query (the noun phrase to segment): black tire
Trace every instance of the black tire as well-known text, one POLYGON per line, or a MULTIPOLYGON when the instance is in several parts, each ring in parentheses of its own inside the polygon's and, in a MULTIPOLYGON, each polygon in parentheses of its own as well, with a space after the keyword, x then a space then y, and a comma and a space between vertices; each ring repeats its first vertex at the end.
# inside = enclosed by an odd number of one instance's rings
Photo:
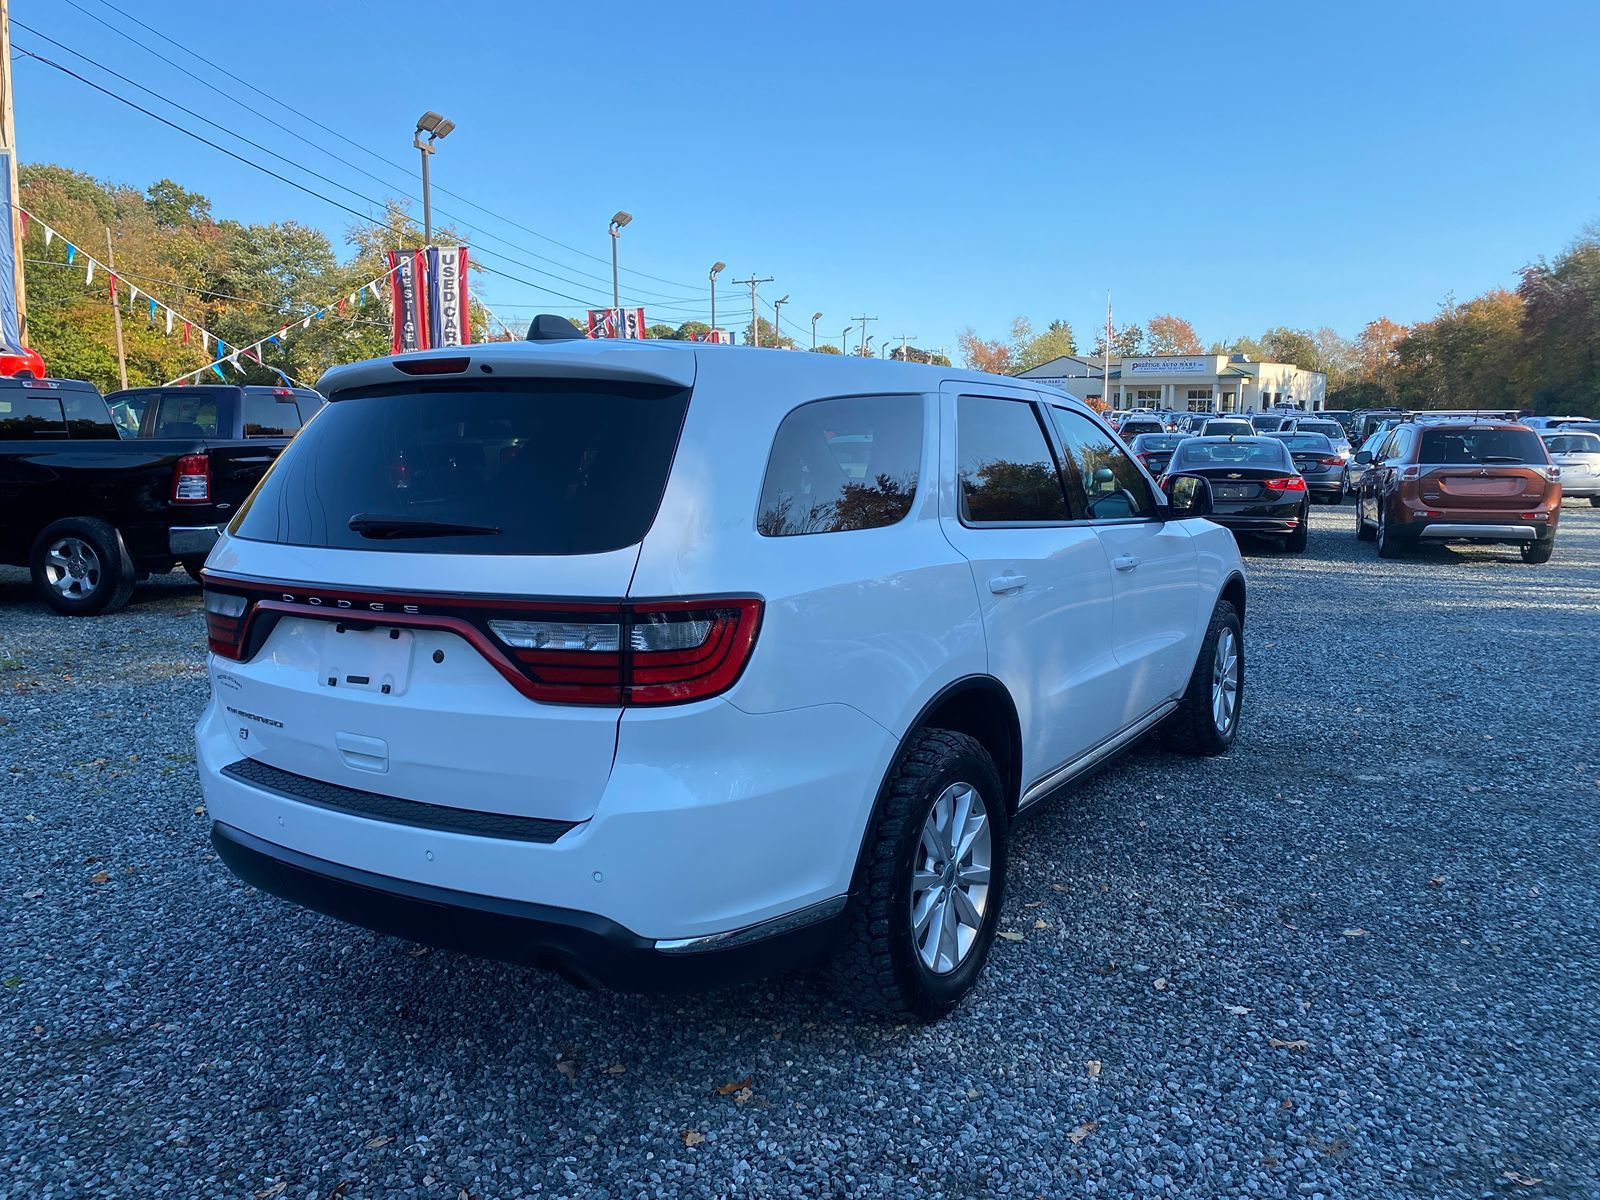
POLYGON ((1385 559, 1396 559, 1402 556, 1402 548, 1395 537, 1388 530, 1384 505, 1381 498, 1378 504, 1378 519, 1375 537, 1378 557, 1385 559))
POLYGON ((198 560, 188 560, 181 563, 183 569, 196 584, 203 583, 200 572, 204 565, 204 559, 198 560))
POLYGON ((1286 551, 1292 553, 1301 553, 1305 551, 1308 541, 1310 514, 1310 506, 1309 501, 1303 508, 1300 515, 1300 525, 1285 538, 1284 546, 1286 551))
POLYGON ((1554 542, 1554 537, 1522 543, 1519 548, 1523 562, 1531 564, 1541 564, 1549 562, 1553 554, 1554 542))
POLYGON ((863 846, 857 897, 853 899, 845 940, 831 967, 838 988, 862 1009, 900 1021, 932 1022, 953 1010, 973 987, 990 951, 1003 902, 1010 820, 1004 789, 991 757, 974 737, 944 729, 924 729, 912 735, 887 786, 887 794, 863 846), (923 829, 936 802, 949 786, 961 783, 970 785, 982 800, 990 825, 990 879, 979 929, 965 956, 954 970, 938 975, 921 960, 912 929, 912 876, 919 854, 923 829))
POLYGON ((1162 745, 1171 752, 1198 757, 1213 757, 1226 752, 1234 740, 1240 723, 1245 680, 1245 661, 1240 618, 1230 601, 1219 600, 1214 609, 1193 673, 1179 706, 1161 725, 1159 731, 1162 745), (1237 655, 1236 685, 1232 710, 1225 728, 1219 728, 1214 715, 1214 683, 1218 645, 1224 629, 1230 633, 1237 655))
POLYGON ((1368 526, 1363 517, 1360 495, 1358 491, 1355 496, 1355 516, 1356 536, 1359 541, 1372 541, 1376 533, 1368 526))
POLYGON ((1600 508, 1600 495, 1589 497, 1589 503, 1591 507, 1600 508))
POLYGON ((138 574, 118 531, 107 523, 95 518, 77 517, 56 521, 44 529, 35 542, 29 559, 34 586, 41 599, 57 612, 76 617, 116 612, 128 603, 138 574))

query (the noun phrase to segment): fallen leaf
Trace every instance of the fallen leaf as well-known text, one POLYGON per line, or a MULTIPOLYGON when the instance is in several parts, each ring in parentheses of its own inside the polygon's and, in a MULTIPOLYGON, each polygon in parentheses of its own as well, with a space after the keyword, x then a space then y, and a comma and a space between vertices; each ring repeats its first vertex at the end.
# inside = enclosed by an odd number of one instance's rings
POLYGON ((1544 1182, 1543 1177, 1531 1177, 1514 1170, 1507 1170, 1502 1172, 1502 1177, 1521 1187, 1532 1187, 1544 1182))
POLYGON ((1344 929, 1343 936, 1347 938, 1358 938, 1367 936, 1367 930, 1357 927, 1356 928, 1344 929))
POLYGON ((692 1129, 685 1129, 682 1133, 683 1144, 687 1147, 693 1147, 705 1141, 704 1135, 697 1131, 692 1129))
POLYGON ((204 805, 196 805, 192 813, 197 816, 205 816, 206 810, 204 805))
POLYGON ((1033 925, 1034 930, 1043 930, 1049 928, 1048 923, 1042 919, 1036 919, 1033 925))
POLYGON ((1231 1015, 1241 1016, 1249 1014, 1251 1009, 1241 1005, 1227 1005, 1226 1009, 1231 1015))
POLYGON ((575 1063, 570 1060, 561 1060, 556 1063, 556 1067, 557 1071, 569 1080, 575 1080, 577 1073, 575 1063))
POLYGON ((469 1193, 464 1187, 458 1191, 457 1200, 480 1200, 477 1196, 469 1193))
POLYGON ((746 1087, 741 1089, 733 1095, 733 1099, 736 1105, 742 1106, 748 1103, 753 1097, 752 1088, 746 1087))
POLYGON ((1024 933, 1013 931, 1001 931, 996 934, 1001 939, 1012 942, 1019 942, 1024 940, 1024 933))
POLYGON ((93 865, 99 861, 96 856, 88 856, 83 861, 84 865, 93 865))
POLYGON ((136 753, 132 753, 127 756, 128 761, 131 763, 137 763, 141 757, 136 753))
POLYGON ((1095 1121, 1088 1121, 1078 1125, 1066 1135, 1070 1143, 1080 1144, 1093 1132, 1099 1127, 1099 1123, 1095 1121))
POLYGON ((1293 1051, 1302 1051, 1308 1048, 1308 1042, 1304 1039, 1280 1039, 1272 1036, 1269 1040, 1269 1046, 1274 1049, 1287 1049, 1293 1051))
POLYGON ((378 1135, 366 1141, 365 1147, 370 1150, 374 1150, 384 1147, 393 1140, 391 1136, 385 1135, 378 1135))
POLYGON ((1111 890, 1108 884, 1102 883, 1099 889, 1101 893, 1107 893, 1111 890))
POLYGON ((255 1200, 269 1200, 269 1198, 279 1195, 287 1189, 287 1181, 281 1181, 276 1184, 268 1188, 254 1192, 255 1200))
POLYGON ((1055 883, 1051 885, 1053 891, 1060 893, 1064 893, 1068 891, 1067 886, 1059 883, 1055 883))
POLYGON ((1164 977, 1159 977, 1153 981, 1153 988, 1158 991, 1164 991, 1168 986, 1168 980, 1164 977))
POLYGON ((103 884, 108 882, 109 876, 106 871, 100 871, 91 876, 88 881, 92 884, 103 884))
POLYGON ((1102 1064, 1100 1060, 1087 1060, 1086 1067, 1088 1077, 1092 1079, 1096 1079, 1100 1076, 1102 1068, 1102 1064))
POLYGON ((605 1068, 606 1073, 612 1075, 619 1075, 625 1073, 626 1069, 625 1065, 621 1063, 615 1063, 605 1068))
POLYGON ((1445 876, 1433 876, 1428 881, 1428 885, 1435 888, 1442 887, 1446 881, 1445 876))
POLYGON ((1295 1106, 1292 1099, 1285 1098, 1280 1105, 1280 1109, 1287 1111, 1292 1110, 1295 1106))
POLYGON ((1100 967, 1093 968, 1094 973, 1103 977, 1108 977, 1116 973, 1118 969, 1116 963, 1108 963, 1100 967))
POLYGON ((976 1099, 980 1096, 980 1092, 976 1089, 969 1088, 966 1092, 966 1097, 969 1099, 976 1099))
POLYGON ((36 899, 40 898, 45 894, 43 889, 36 888, 23 893, 23 899, 36 899))
POLYGON ((1039 908, 1044 905, 1044 901, 1034 901, 1024 904, 1023 908, 1031 910, 1039 908))
POLYGON ((330 1190, 327 1200, 342 1200, 346 1196, 351 1185, 351 1181, 347 1180, 341 1180, 334 1188, 330 1190))
POLYGON ((747 1089, 753 1081, 753 1077, 747 1076, 739 1080, 718 1086, 715 1091, 718 1096, 729 1096, 743 1089, 747 1089))
POLYGON ((416 945, 408 951, 408 956, 415 958, 419 958, 429 953, 429 947, 425 945, 416 945))

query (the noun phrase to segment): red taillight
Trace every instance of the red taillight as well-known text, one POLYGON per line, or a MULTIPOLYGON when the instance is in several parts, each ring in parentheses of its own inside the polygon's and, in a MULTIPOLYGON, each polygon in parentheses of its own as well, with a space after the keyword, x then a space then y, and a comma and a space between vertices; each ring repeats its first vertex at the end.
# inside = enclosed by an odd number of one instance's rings
POLYGON ((174 503, 203 504, 210 502, 210 484, 209 455, 202 453, 180 456, 177 460, 174 471, 171 498, 174 503))
POLYGON ((534 607, 514 618, 492 618, 487 624, 531 682, 525 692, 533 698, 561 703, 652 705, 686 702, 718 694, 737 680, 753 648, 762 610, 761 601, 751 598, 628 603, 616 608, 563 609, 534 607))
POLYGON ((470 359, 464 357, 455 357, 403 359, 394 363, 396 368, 404 373, 415 376, 460 373, 467 370, 470 359))
POLYGON ((241 657, 244 631, 250 602, 245 595, 218 592, 208 588, 204 591, 204 607, 209 649, 220 656, 236 660, 241 657))
POLYGON ((1317 460, 1320 465, 1327 466, 1343 466, 1344 460, 1338 456, 1321 457, 1317 460))
POLYGON ((1307 489, 1304 478, 1297 475, 1263 481, 1261 485, 1264 489, 1281 492, 1303 491, 1307 489))

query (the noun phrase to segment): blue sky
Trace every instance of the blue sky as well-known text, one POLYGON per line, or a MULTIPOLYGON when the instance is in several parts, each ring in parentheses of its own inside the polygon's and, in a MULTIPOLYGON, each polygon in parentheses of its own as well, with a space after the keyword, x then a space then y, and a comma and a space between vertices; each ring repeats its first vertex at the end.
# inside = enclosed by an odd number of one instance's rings
MULTIPOLYGON (((1371 317, 1427 318, 1444 296, 1515 284, 1517 266, 1556 251, 1600 212, 1600 6, 1592 3, 1083 4, 825 3, 601 6, 494 0, 457 5, 76 0, 246 102, 238 108, 60 0, 12 0, 13 18, 374 199, 418 189, 409 134, 418 112, 433 107, 459 123, 434 160, 435 183, 567 246, 607 259, 606 221, 618 207, 636 214, 622 241, 623 263, 671 282, 624 274, 624 300, 645 303, 652 320, 687 314, 701 304, 710 263, 727 261, 717 303, 724 325, 747 321, 749 293, 726 280, 774 275, 761 297, 793 296, 784 316, 804 325, 818 309, 826 341, 862 312, 879 317, 872 333, 952 349, 963 325, 999 337, 1013 315, 1069 319, 1087 346, 1112 288, 1119 322, 1171 311, 1190 318, 1206 341, 1283 324, 1355 332, 1371 317), (398 164, 389 166, 274 107, 121 18, 122 9, 398 164), (264 111, 384 179, 368 179, 259 119, 264 111)), ((188 139, 32 61, 15 69, 18 146, 24 161, 54 161, 141 187, 166 174, 211 197, 218 217, 303 220, 340 237, 354 218, 188 139)), ((470 239, 483 262, 597 305, 609 302, 609 267, 435 193, 435 207, 482 226, 470 239)), ((504 315, 576 310, 572 300, 482 274, 478 292, 504 315)), ((171 111, 17 28, 12 37, 162 111, 171 111)), ((366 212, 368 203, 308 178, 308 184, 366 212)))

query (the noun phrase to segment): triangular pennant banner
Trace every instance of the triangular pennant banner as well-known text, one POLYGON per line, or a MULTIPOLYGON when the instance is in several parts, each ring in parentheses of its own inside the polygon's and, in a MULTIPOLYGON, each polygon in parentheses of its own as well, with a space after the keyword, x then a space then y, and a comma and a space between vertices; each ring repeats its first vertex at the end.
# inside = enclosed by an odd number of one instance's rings
MULTIPOLYGON (((94 274, 95 259, 88 258, 85 282, 86 286, 92 282, 94 274)), ((115 287, 115 277, 113 274, 112 278, 113 282, 112 286, 115 287)))
POLYGON ((173 310, 166 308, 165 327, 165 335, 170 336, 173 330, 174 316, 173 310))
POLYGON ((66 246, 66 262, 70 265, 74 262, 77 252, 77 248, 72 244, 69 241, 66 246))
POLYGON ((45 226, 44 240, 46 249, 49 247, 55 235, 55 231, 48 226, 45 226))

